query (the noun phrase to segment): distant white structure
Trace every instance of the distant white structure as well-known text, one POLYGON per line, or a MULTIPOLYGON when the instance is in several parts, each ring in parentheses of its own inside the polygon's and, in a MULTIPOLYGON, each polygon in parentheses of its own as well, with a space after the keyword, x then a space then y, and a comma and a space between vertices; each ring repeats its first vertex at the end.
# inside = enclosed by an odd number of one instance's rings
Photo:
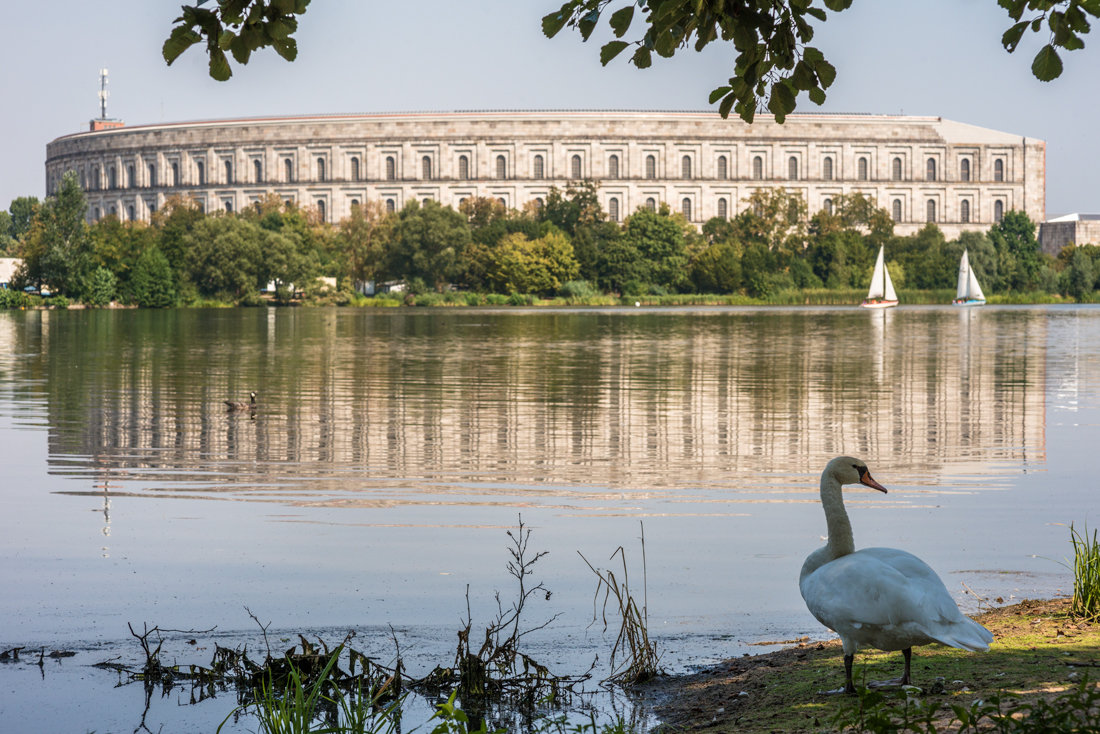
POLYGON ((612 220, 620 221, 638 208, 666 204, 698 226, 712 217, 731 218, 743 210, 748 197, 757 189, 783 187, 802 196, 811 212, 830 209, 837 196, 861 192, 893 215, 899 234, 909 234, 934 221, 950 238, 962 231, 986 229, 1010 210, 1023 210, 1037 223, 1045 218, 1045 142, 936 117, 812 113, 791 115, 782 126, 766 118, 751 125, 710 112, 613 111, 490 111, 313 116, 206 121, 121 127, 121 122, 93 119, 91 131, 60 137, 47 145, 47 192, 55 191, 65 171, 76 171, 86 192, 91 221, 114 213, 124 220, 145 220, 172 195, 192 198, 206 210, 240 211, 271 193, 317 210, 325 221, 337 222, 367 200, 381 200, 389 209, 400 209, 410 200, 432 199, 454 207, 467 197, 491 197, 511 208, 545 201, 550 190, 589 180, 599 182, 599 202, 612 220))
POLYGON ((0 258, 0 287, 6 288, 10 286, 11 281, 14 275, 22 263, 21 258, 0 258))
POLYGON ((1100 214, 1072 213, 1050 219, 1041 223, 1039 229, 1039 239, 1042 251, 1056 256, 1064 246, 1071 244, 1079 245, 1090 244, 1100 244, 1100 214))

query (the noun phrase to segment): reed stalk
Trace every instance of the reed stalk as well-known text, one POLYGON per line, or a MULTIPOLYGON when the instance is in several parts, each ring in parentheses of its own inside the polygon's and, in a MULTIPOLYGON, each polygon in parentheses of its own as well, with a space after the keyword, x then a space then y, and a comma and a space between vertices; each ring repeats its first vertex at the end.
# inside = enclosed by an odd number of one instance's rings
POLYGON ((1100 620, 1100 543, 1095 528, 1091 540, 1089 540, 1086 525, 1083 533, 1079 533, 1071 522, 1071 539, 1074 549, 1074 558, 1073 565, 1074 579, 1071 615, 1077 618, 1093 621, 1100 620))

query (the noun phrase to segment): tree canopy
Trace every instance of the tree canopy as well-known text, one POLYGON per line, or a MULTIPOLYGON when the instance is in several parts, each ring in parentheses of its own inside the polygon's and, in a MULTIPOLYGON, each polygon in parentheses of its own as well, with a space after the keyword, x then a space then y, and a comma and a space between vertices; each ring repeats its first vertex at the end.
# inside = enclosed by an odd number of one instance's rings
MULTIPOLYGON (((669 58, 689 47, 699 52, 714 41, 731 45, 735 54, 731 76, 710 93, 709 100, 725 118, 732 110, 747 122, 752 122, 757 111, 768 110, 779 123, 794 110, 803 93, 815 104, 823 104, 837 72, 821 50, 811 44, 816 24, 851 7, 852 0, 771 0, 568 0, 542 18, 542 30, 551 39, 567 27, 575 29, 587 42, 604 18, 615 38, 600 48, 600 61, 604 66, 631 47, 630 63, 641 69, 651 66, 655 56, 669 58)), ((233 75, 227 52, 240 64, 247 64, 253 52, 270 46, 287 61, 296 59, 298 17, 306 12, 310 0, 197 0, 196 5, 184 5, 161 51, 168 65, 193 45, 205 42, 211 78, 226 81, 233 75)), ((1064 65, 1059 52, 1084 48, 1083 36, 1090 32, 1089 18, 1100 18, 1100 0, 997 0, 1013 23, 1001 36, 1002 46, 1012 54, 1028 30, 1049 36, 1032 61, 1032 74, 1041 81, 1050 81, 1061 75, 1064 65)))

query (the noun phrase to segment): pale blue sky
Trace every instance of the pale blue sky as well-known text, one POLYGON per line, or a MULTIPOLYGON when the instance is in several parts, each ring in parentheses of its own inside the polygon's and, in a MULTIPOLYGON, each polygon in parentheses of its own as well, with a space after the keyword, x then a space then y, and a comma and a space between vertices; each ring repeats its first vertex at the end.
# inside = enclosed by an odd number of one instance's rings
MULTIPOLYGON (((540 18, 561 0, 425 0, 381 3, 362 0, 315 0, 301 22, 298 61, 288 64, 267 49, 224 84, 208 79, 202 53, 194 48, 169 69, 160 57, 160 47, 179 9, 179 2, 52 0, 4 4, 5 33, 0 51, 0 208, 19 195, 43 196, 45 147, 52 138, 86 129, 88 120, 98 115, 98 68, 110 68, 109 114, 130 124, 264 115, 470 109, 707 109, 707 94, 731 75, 732 51, 715 43, 702 55, 688 50, 643 72, 626 64, 626 54, 604 69, 598 62, 599 42, 582 44, 574 31, 550 40, 541 35, 540 18)), ((1011 22, 995 0, 865 0, 821 26, 814 42, 836 66, 839 75, 822 109, 804 99, 799 110, 935 115, 1047 141, 1047 215, 1100 210, 1097 125, 1100 108, 1100 26, 1084 50, 1062 55, 1068 68, 1061 79, 1044 85, 1029 74, 1038 39, 1033 33, 1013 56, 1004 52, 998 39, 1011 22)))

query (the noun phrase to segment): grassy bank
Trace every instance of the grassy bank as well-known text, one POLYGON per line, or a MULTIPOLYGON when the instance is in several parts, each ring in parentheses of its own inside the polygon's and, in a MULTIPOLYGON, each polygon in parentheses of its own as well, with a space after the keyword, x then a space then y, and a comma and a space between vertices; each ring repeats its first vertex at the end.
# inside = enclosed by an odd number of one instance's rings
MULTIPOLYGON (((1100 686, 1094 681, 1100 678, 1100 624, 1074 620, 1070 615, 1071 600, 1025 601, 974 617, 993 632, 996 639, 989 653, 968 653, 938 645, 914 648, 913 675, 920 692, 874 692, 863 697, 823 695, 819 692, 843 685, 842 652, 838 640, 821 643, 804 643, 768 654, 729 660, 697 674, 661 679, 644 689, 669 732, 880 731, 958 731, 965 728, 953 706, 969 712, 999 699, 1001 711, 1014 707, 1034 707, 1062 695, 1077 695, 1074 689, 1084 682, 1093 696, 1093 725, 1100 725, 1100 686)), ((856 681, 893 678, 901 673, 901 655, 867 650, 856 654, 856 681)), ((1059 731, 1055 729, 1003 729, 999 731, 1059 731)), ((1064 700, 1058 706, 1072 709, 1064 700)))

